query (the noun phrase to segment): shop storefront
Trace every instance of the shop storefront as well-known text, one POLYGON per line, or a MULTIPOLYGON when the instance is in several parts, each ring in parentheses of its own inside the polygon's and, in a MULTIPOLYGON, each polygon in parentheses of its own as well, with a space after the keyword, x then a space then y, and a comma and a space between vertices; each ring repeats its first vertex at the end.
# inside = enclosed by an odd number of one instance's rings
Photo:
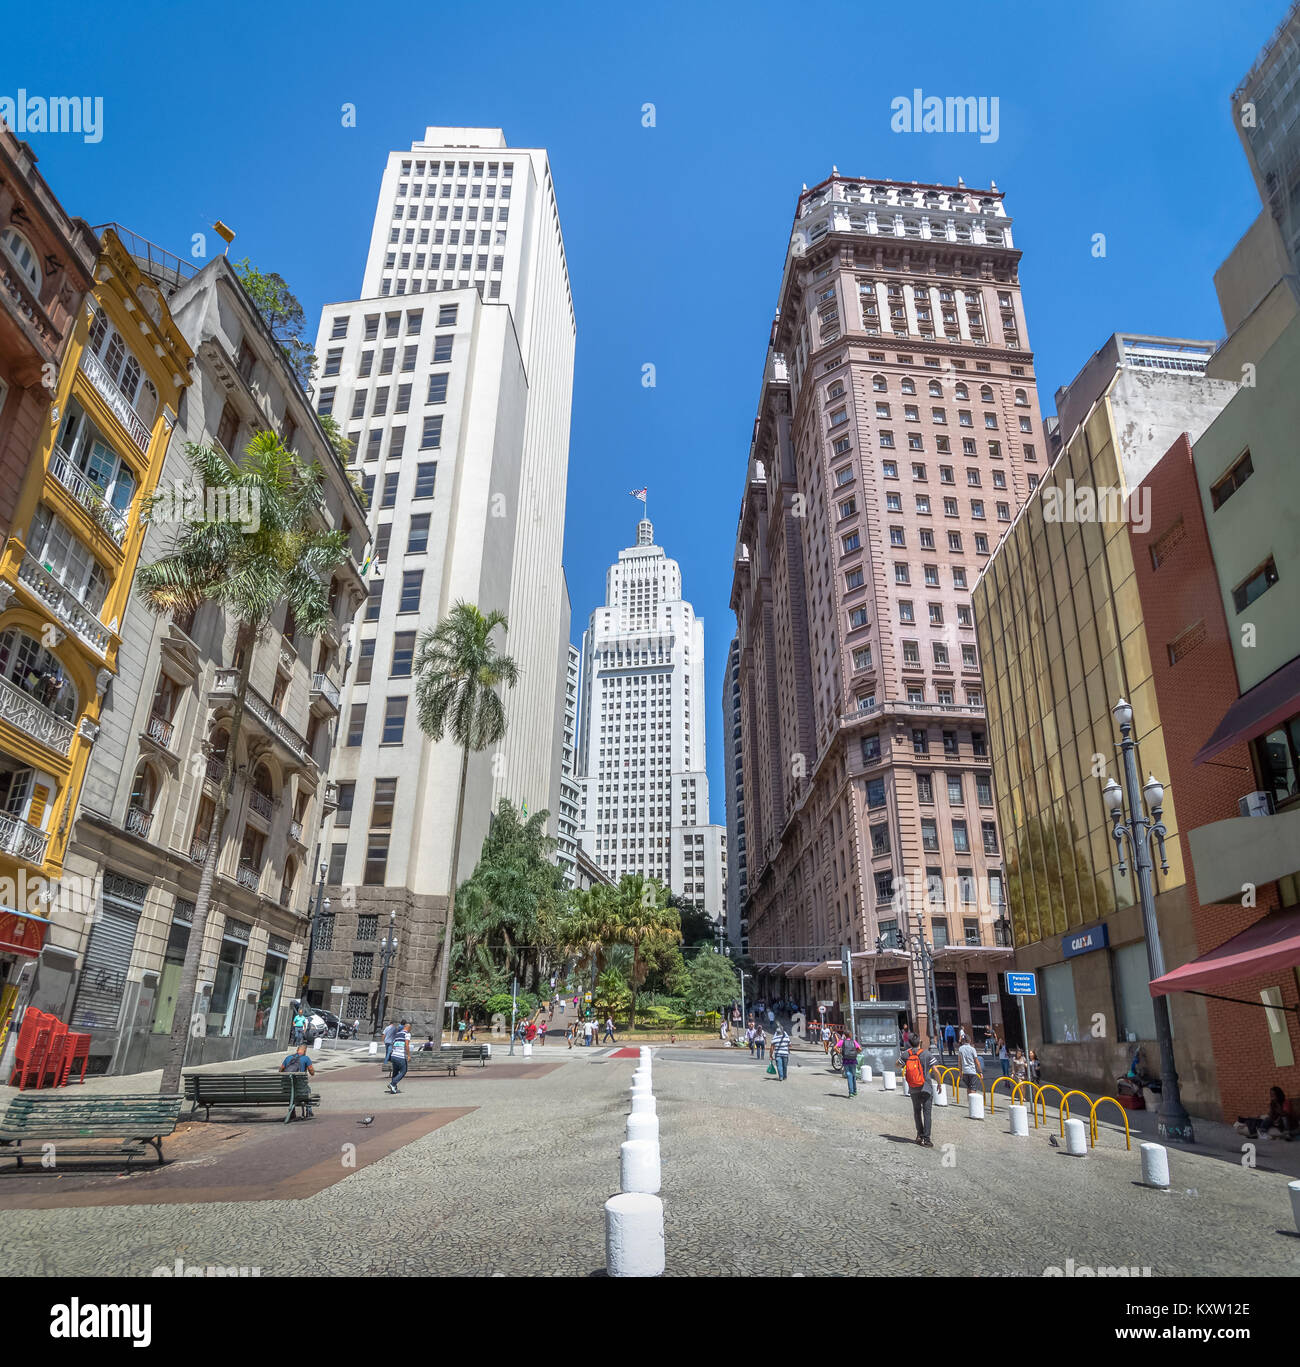
POLYGON ((254 1034, 267 1040, 276 1038, 279 1009, 286 974, 289 949, 289 941, 283 937, 271 935, 257 1003, 254 1024, 254 1034))
POLYGON ((207 1032, 208 1036, 229 1037, 234 1033, 240 997, 240 986, 252 928, 246 923, 227 917, 224 925, 212 990, 207 1009, 207 1032))

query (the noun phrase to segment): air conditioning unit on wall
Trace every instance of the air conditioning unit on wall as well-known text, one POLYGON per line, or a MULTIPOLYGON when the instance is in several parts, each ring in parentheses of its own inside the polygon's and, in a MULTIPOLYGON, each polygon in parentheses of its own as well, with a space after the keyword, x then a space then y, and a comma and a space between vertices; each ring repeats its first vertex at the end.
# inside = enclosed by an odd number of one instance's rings
POLYGON ((1273 802, 1271 794, 1265 791, 1256 791, 1247 794, 1240 798, 1238 804, 1239 814, 1244 817, 1266 816, 1273 813, 1273 802))

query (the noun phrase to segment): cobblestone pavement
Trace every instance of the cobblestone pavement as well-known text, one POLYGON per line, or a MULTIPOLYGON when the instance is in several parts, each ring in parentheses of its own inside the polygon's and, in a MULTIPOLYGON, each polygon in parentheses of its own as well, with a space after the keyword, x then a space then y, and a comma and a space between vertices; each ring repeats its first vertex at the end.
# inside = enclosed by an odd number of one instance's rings
MULTIPOLYGON (((1043 1129, 1023 1140, 1009 1137, 1003 1103, 984 1123, 968 1120, 963 1106, 934 1109, 934 1150, 914 1146, 910 1101, 876 1082, 849 1101, 844 1081, 805 1055, 783 1085, 755 1066, 675 1059, 669 1051, 655 1060, 654 1083, 660 1121, 668 1273, 686 1275, 805 1271, 1039 1276, 1051 1266, 1149 1267, 1152 1275, 1295 1275, 1300 1272, 1300 1240, 1280 1232, 1293 1229, 1285 1176, 1171 1150, 1172 1192, 1139 1187, 1139 1155, 1125 1152, 1122 1133, 1104 1127, 1098 1149, 1081 1161, 1050 1145, 1043 1129)), ((0 1222, 0 1270, 13 1274, 142 1274, 173 1263, 257 1266, 268 1274, 315 1272, 504 1275, 538 1272, 543 1235, 549 1275, 588 1276, 604 1269, 603 1201, 616 1190, 633 1061, 558 1050, 544 1061, 567 1064, 532 1077, 483 1078, 462 1090, 459 1077, 407 1081, 400 1097, 386 1097, 371 1068, 329 1082, 325 1105, 334 1113, 472 1105, 477 1109, 357 1171, 341 1170, 338 1183, 305 1199, 6 1212, 0 1222)))

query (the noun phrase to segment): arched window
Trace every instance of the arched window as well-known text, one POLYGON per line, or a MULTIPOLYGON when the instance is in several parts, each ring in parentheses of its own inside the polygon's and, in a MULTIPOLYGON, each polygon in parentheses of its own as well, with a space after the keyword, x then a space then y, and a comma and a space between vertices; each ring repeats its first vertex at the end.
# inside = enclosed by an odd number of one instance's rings
POLYGON ((66 675, 59 659, 26 633, 11 627, 0 635, 0 676, 61 719, 71 721, 77 715, 78 699, 76 687, 66 675))
POLYGON ((995 400, 991 386, 983 385, 980 389, 980 398, 983 403, 991 403, 995 400))
POLYGON ((985 233, 986 240, 989 244, 1000 245, 1004 244, 1004 234, 1002 230, 997 228, 986 228, 985 233))
POLYGON ((928 390, 931 397, 942 397, 943 393, 942 386, 939 381, 931 380, 928 386, 928 390))
POLYGON ((297 865, 295 859, 291 856, 286 858, 280 894, 280 903, 282 907, 288 907, 291 903, 297 872, 297 865))
POLYGON ((136 768, 126 815, 126 828, 137 836, 148 837, 162 785, 158 775, 151 763, 143 762, 136 768))
POLYGON ((1028 406, 1028 401, 1026 391, 1018 388, 1014 392, 1014 402, 1016 406, 1028 406))
POLYGON ((42 278, 37 254, 25 237, 16 229, 10 226, 0 232, 0 245, 35 292, 39 294, 42 278))
POLYGON ((919 237, 922 235, 920 221, 913 219, 908 219, 904 221, 904 234, 911 237, 919 237))
POLYGON ((968 388, 964 382, 960 382, 956 385, 955 394, 956 398, 963 400, 968 400, 968 388))
POLYGON ((916 395, 916 390, 915 381, 910 377, 906 376, 902 378, 901 387, 901 392, 905 395, 916 395))
POLYGON ((250 808, 269 821, 274 812, 274 794, 270 772, 264 764, 259 764, 254 771, 249 796, 250 808))
POLYGON ((872 387, 874 392, 887 392, 887 383, 886 379, 883 375, 877 374, 872 377, 872 387))

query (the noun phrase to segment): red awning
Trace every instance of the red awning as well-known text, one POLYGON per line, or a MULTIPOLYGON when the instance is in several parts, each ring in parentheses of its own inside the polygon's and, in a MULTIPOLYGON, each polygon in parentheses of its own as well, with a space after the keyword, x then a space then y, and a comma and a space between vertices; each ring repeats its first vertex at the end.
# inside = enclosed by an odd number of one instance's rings
POLYGON ((1200 990, 1245 978, 1287 969, 1300 964, 1300 907, 1268 914, 1220 946, 1151 982, 1150 989, 1154 997, 1176 991, 1200 990))
POLYGON ((1239 697, 1229 708, 1211 736, 1196 754, 1193 763, 1200 764, 1233 745, 1251 740, 1300 711, 1300 655, 1239 697))
POLYGON ((50 923, 47 919, 0 905, 0 953, 12 953, 33 958, 39 955, 50 923))

